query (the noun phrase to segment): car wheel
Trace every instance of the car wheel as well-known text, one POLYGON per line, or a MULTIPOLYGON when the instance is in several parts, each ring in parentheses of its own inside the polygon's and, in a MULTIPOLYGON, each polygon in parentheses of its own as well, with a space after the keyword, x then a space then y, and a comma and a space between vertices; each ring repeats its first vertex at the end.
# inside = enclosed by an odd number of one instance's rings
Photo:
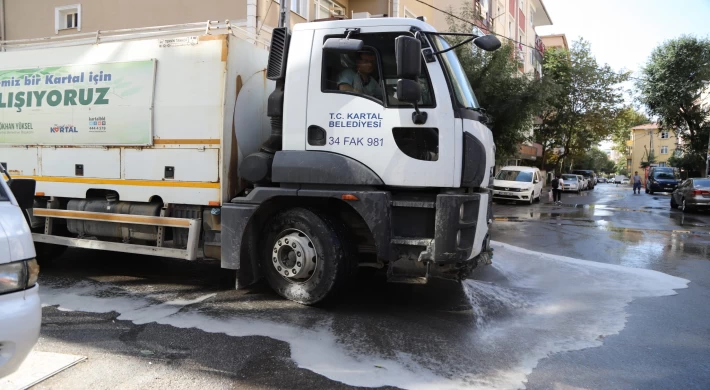
POLYGON ((535 197, 534 196, 534 190, 531 194, 530 198, 528 202, 528 205, 532 205, 534 201, 535 197))
POLYGON ((654 191, 649 189, 648 193, 651 195, 655 194, 654 193, 654 191))
POLYGON ((282 297, 306 305, 313 305, 333 296, 349 282, 357 272, 358 264, 348 243, 345 229, 339 221, 329 215, 303 208, 292 208, 277 214, 266 226, 261 264, 262 270, 269 285, 282 297))
POLYGON ((648 194, 649 194, 649 189, 647 188, 645 188, 645 193, 648 194))
POLYGON ((672 196, 671 195, 670 205, 672 209, 676 209, 678 208, 678 204, 676 202, 674 197, 672 196))

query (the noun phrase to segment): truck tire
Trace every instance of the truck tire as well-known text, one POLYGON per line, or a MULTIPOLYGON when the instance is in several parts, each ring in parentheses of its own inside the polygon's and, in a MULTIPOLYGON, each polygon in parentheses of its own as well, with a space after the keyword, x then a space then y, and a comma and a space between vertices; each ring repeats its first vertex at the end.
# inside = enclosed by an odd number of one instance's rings
POLYGON ((265 239, 263 246, 264 252, 261 262, 262 271, 269 284, 280 296, 304 305, 315 305, 333 296, 346 285, 356 275, 358 266, 357 261, 349 247, 344 227, 338 220, 326 214, 301 207, 286 210, 274 216, 266 226, 265 239))

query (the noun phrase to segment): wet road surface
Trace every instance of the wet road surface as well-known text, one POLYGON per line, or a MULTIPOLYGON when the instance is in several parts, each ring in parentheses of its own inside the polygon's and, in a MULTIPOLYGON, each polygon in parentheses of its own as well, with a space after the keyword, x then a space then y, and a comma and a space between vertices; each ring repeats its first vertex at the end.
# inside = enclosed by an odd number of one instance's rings
POLYGON ((85 355, 90 359, 42 383, 36 388, 312 388, 389 387, 412 388, 707 388, 710 383, 710 281, 710 215, 670 211, 668 195, 632 195, 630 187, 602 184, 581 196, 564 194, 562 207, 543 202, 532 206, 496 204, 492 239, 498 241, 493 264, 462 285, 435 281, 426 286, 393 285, 363 276, 360 285, 339 303, 323 308, 303 307, 281 299, 262 284, 243 291, 231 291, 231 275, 209 262, 190 262, 110 253, 72 250, 54 264, 42 268, 43 328, 37 350, 85 355))

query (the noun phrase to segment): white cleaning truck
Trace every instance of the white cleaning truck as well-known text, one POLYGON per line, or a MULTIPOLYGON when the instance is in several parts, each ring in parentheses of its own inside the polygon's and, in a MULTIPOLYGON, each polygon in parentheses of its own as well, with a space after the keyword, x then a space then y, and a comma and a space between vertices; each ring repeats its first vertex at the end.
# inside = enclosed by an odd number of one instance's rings
MULTIPOLYGON (((462 67, 444 35, 417 19, 380 18, 315 22, 274 29, 269 43, 227 22, 210 22, 2 42, 0 56, 0 162, 11 176, 36 180, 36 200, 29 213, 39 259, 50 259, 73 247, 180 258, 190 261, 201 257, 219 259, 223 268, 237 270, 237 288, 264 277, 281 296, 305 304, 315 304, 345 286, 360 266, 386 270, 390 282, 423 283, 430 277, 463 278, 489 256, 490 191, 495 145, 462 67)), ((486 50, 495 50, 501 43, 493 36, 470 36, 461 43, 471 42, 486 50)))

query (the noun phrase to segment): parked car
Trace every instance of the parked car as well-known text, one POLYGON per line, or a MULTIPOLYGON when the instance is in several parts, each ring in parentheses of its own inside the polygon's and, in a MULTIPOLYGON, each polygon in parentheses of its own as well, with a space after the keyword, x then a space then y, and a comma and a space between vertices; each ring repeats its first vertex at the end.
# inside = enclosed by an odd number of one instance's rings
POLYGON ((624 179, 626 179, 628 184, 628 178, 624 175, 616 175, 614 178, 614 183, 617 184, 622 184, 624 179))
POLYGON ((629 178, 625 178, 624 176, 623 180, 622 178, 620 184, 629 184, 630 182, 629 178))
POLYGON ((670 203, 672 208, 680 208, 684 213, 698 209, 706 209, 710 208, 710 178, 689 178, 684 181, 673 191, 670 203))
POLYGON ((605 178, 602 177, 598 178, 598 183, 607 183, 607 179, 605 178))
POLYGON ((654 192, 672 192, 676 189, 680 182, 680 177, 676 169, 669 167, 652 167, 649 172, 645 187, 645 192, 649 194, 654 194, 654 192))
POLYGON ((513 166, 508 166, 502 168, 494 178, 493 199, 501 199, 517 201, 523 201, 532 204, 534 200, 539 202, 543 187, 543 183, 542 176, 539 169, 535 167, 513 166))
POLYGON ((571 173, 573 174, 582 175, 587 182, 587 189, 589 189, 593 190, 595 186, 596 182, 597 175, 591 170, 573 170, 571 173))
POLYGON ((590 185, 589 182, 589 180, 582 175, 577 174, 576 176, 577 176, 581 184, 581 190, 584 191, 588 190, 590 185))
POLYGON ((583 178, 578 175, 568 174, 564 174, 560 176, 562 177, 564 187, 563 190, 565 192, 574 192, 581 193, 583 184, 583 178))
MULTIPOLYGON (((41 321, 41 309, 37 282, 39 267, 35 259, 36 255, 31 232, 26 219, 24 210, 32 207, 35 191, 35 181, 30 179, 13 179, 7 184, 0 174, 0 378, 14 372, 26 358, 38 340, 41 321)), ((0 172, 6 173, 1 167, 0 172)))

